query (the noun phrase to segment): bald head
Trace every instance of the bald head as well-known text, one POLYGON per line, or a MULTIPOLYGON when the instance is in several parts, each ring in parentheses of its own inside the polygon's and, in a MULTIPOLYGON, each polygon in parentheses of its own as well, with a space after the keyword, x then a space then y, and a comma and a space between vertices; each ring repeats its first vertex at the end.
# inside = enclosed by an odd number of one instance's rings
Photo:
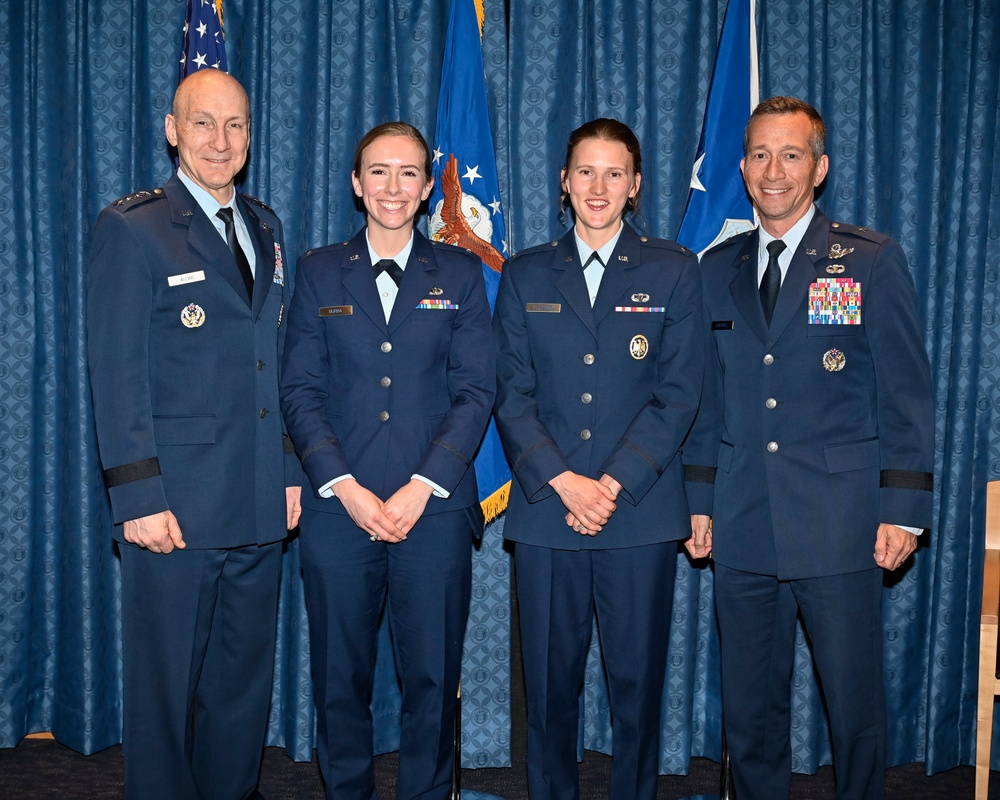
POLYGON ((240 82, 229 74, 213 68, 204 68, 188 75, 178 86, 173 99, 172 113, 175 117, 181 114, 190 102, 191 95, 196 93, 200 87, 206 86, 227 87, 239 93, 243 100, 246 116, 249 121, 250 114, 249 100, 245 90, 240 82))
POLYGON ((165 130, 168 141, 177 148, 180 170, 199 186, 207 191, 221 204, 227 204, 233 195, 235 177, 246 162, 249 144, 250 122, 248 97, 240 83, 233 77, 215 69, 203 69, 183 79, 176 92, 171 113, 165 117, 165 130))

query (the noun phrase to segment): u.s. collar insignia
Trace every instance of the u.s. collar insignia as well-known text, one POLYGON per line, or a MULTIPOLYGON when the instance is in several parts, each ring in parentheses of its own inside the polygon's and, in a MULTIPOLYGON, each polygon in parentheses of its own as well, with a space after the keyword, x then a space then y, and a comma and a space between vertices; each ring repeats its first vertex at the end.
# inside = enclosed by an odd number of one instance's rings
POLYGON ((648 339, 643 335, 639 334, 634 336, 631 340, 629 346, 630 355, 637 360, 642 360, 647 355, 649 347, 648 339))
POLYGON ((807 256, 813 256, 817 255, 817 251, 813 248, 809 248, 805 250, 807 256))
POLYGON ((359 260, 360 257, 359 254, 354 254, 350 256, 349 260, 352 262, 359 260))
POLYGON ((429 263, 427 258, 425 257, 418 257, 418 259, 417 260, 421 263, 425 263, 423 264, 429 263))
POLYGON ((273 233, 273 228, 267 223, 262 221, 261 226, 263 230, 269 233, 273 233))
POLYGON ((649 294, 639 292, 632 294, 631 298, 632 302, 641 303, 645 303, 649 301, 649 294))
POLYGON ((627 263, 629 262, 628 256, 624 255, 619 255, 618 258, 619 261, 627 263))
POLYGON ((855 251, 855 247, 843 248, 840 243, 834 243, 830 248, 828 256, 830 258, 838 259, 855 251))
POLYGON ((205 312, 199 305, 192 303, 184 308, 180 314, 180 318, 184 326, 190 328, 197 328, 203 326, 205 319, 205 312))
POLYGON ((845 270, 845 266, 842 264, 831 264, 826 267, 826 272, 830 274, 842 274, 845 270))
POLYGON ((832 373, 841 371, 844 367, 846 363, 846 357, 844 353, 836 348, 833 348, 824 353, 822 360, 823 368, 832 373))
POLYGON ((433 296, 438 296, 443 294, 443 289, 439 287, 432 287, 428 293, 433 296))
POLYGON ((181 213, 183 217, 192 217, 193 215, 193 211, 189 210, 185 210, 181 212, 181 213))

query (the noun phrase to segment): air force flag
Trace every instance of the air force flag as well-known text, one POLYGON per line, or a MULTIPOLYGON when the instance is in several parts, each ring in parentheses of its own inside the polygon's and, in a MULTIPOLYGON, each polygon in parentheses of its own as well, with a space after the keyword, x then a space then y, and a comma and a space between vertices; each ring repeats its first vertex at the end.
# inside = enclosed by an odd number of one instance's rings
MULTIPOLYGON (((482 0, 452 0, 446 41, 435 133, 433 174, 436 182, 430 199, 429 233, 434 239, 472 250, 481 259, 491 309, 495 303, 501 268, 507 251, 493 142, 489 118, 481 39, 483 12, 482 0)), ((487 522, 506 509, 511 475, 492 420, 475 462, 480 498, 487 522)))
POLYGON ((712 80, 709 91, 701 139, 693 171, 688 203, 677 238, 680 243, 700 254, 715 244, 755 225, 752 207, 745 190, 739 166, 743 153, 743 129, 759 98, 758 63, 755 16, 755 0, 729 0, 721 34, 712 80))

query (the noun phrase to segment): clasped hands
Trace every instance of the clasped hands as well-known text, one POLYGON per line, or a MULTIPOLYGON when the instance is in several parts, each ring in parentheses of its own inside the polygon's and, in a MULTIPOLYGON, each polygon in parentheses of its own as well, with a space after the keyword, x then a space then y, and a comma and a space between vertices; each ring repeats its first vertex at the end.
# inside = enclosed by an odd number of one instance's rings
POLYGON ((568 470, 548 481, 568 510, 565 519, 567 525, 582 535, 595 536, 608 521, 616 508, 616 500, 622 485, 609 475, 603 473, 598 481, 568 470))
POLYGON ((346 478, 333 486, 334 495, 342 502, 355 524, 373 540, 394 543, 404 541, 412 528, 422 515, 433 490, 427 483, 413 478, 383 503, 376 495, 352 478, 346 478))

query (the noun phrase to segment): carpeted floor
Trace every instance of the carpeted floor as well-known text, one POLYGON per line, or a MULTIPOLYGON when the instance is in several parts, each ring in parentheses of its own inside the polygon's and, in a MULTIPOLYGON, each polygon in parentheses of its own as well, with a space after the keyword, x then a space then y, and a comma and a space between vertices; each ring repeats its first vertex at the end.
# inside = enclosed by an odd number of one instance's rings
MULTIPOLYGON (((51 740, 26 739, 13 749, 0 749, 0 797, 4 800, 120 800, 122 796, 122 765, 120 747, 112 747, 87 758, 51 740)), ((889 769, 886 781, 886 800, 972 800, 975 774, 972 767, 961 767, 927 778, 922 764, 911 764, 889 769)), ((278 748, 266 749, 260 789, 266 800, 324 800, 317 764, 293 762, 278 748)), ((516 756, 513 769, 463 770, 462 789, 491 793, 507 800, 527 800, 523 756, 516 756)), ((694 759, 688 776, 660 776, 658 798, 667 800, 718 792, 719 764, 705 759, 694 759)), ((605 800, 607 793, 611 759, 589 751, 580 767, 581 800, 605 800)), ((833 800, 832 769, 823 767, 815 776, 793 775, 793 800, 833 800)), ((387 800, 393 797, 396 756, 391 754, 377 758, 376 774, 380 797, 387 800)), ((1000 798, 1000 772, 991 773, 991 797, 1000 798)))

